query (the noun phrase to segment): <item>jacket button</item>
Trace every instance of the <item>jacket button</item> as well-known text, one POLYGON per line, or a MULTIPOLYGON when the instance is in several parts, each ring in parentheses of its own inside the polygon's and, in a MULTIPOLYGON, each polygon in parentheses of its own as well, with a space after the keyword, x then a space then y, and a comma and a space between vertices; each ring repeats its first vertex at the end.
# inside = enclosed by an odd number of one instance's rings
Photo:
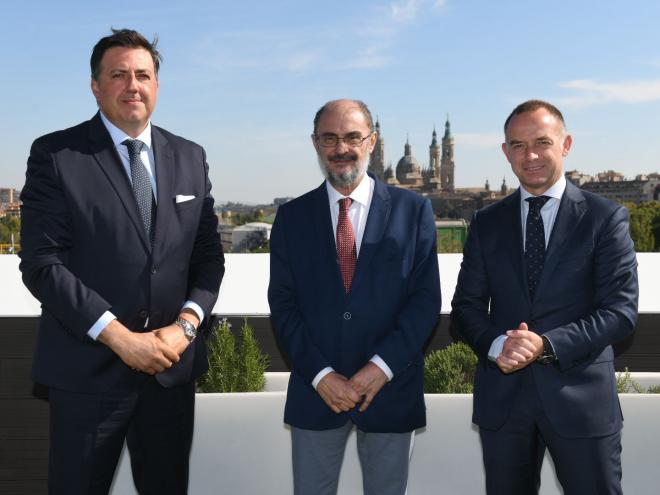
POLYGON ((158 267, 154 265, 151 270, 151 272, 152 274, 156 274, 158 270, 158 267))
POLYGON ((343 316, 345 320, 349 320, 353 317, 352 316, 350 312, 345 312, 343 315, 343 316))
POLYGON ((142 318, 146 318, 148 315, 148 311, 143 309, 139 311, 139 317, 142 318))

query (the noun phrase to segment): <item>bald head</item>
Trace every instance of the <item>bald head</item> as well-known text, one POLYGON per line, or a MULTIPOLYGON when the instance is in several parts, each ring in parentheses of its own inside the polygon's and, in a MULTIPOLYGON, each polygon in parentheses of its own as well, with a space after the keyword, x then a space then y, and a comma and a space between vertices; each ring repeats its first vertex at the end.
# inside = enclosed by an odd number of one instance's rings
POLYGON ((314 123, 314 133, 317 133, 319 122, 324 113, 332 111, 332 112, 343 113, 357 109, 364 115, 366 121, 370 131, 374 131, 373 119, 370 111, 365 103, 360 100, 342 99, 333 100, 326 103, 318 110, 314 118, 313 125, 314 123))

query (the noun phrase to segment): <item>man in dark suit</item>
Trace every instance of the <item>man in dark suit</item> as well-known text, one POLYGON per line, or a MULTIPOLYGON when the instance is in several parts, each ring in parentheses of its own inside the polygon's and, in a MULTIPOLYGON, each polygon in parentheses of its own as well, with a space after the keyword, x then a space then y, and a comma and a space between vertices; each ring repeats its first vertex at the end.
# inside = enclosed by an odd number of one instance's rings
POLYGON ((566 495, 621 494, 621 438, 622 416, 617 395, 611 344, 631 334, 636 323, 638 291, 636 255, 629 231, 627 211, 620 204, 579 189, 564 178, 563 161, 573 144, 559 109, 546 102, 531 99, 515 108, 504 124, 506 142, 501 146, 521 184, 519 190, 501 201, 476 212, 471 223, 452 307, 452 323, 480 358, 475 378, 473 421, 480 427, 488 494, 525 495, 539 492, 541 465, 546 446, 552 456, 559 480, 566 495))
POLYGON ((318 188, 280 207, 271 234, 271 266, 269 300, 275 332, 292 365, 284 418, 292 430, 294 494, 335 494, 347 436, 354 424, 357 428, 358 451, 362 467, 365 494, 405 494, 413 430, 425 425, 422 349, 436 322, 441 305, 434 216, 429 201, 409 191, 386 186, 365 172, 376 141, 372 117, 366 105, 359 101, 339 100, 326 103, 316 114, 312 139, 326 181, 318 188))
POLYGON ((123 29, 99 40, 91 56, 91 87, 100 111, 88 122, 38 138, 32 146, 23 190, 21 267, 25 284, 43 306, 32 372, 35 381, 49 387, 50 417, 49 493, 57 494, 107 494, 123 444, 127 440, 136 487, 141 494, 182 494, 187 492, 189 454, 193 428, 194 381, 207 367, 204 338, 196 338, 199 325, 211 314, 225 266, 217 231, 205 154, 201 147, 151 124, 150 118, 157 99, 160 56, 155 46, 135 31, 123 29))

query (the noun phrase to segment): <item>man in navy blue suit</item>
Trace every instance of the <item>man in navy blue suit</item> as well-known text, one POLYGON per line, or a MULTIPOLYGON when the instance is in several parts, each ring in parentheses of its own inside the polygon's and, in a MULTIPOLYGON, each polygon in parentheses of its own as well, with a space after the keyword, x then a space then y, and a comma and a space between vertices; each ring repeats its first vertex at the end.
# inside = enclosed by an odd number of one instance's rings
POLYGON ((316 114, 312 139, 326 181, 318 188, 280 207, 271 234, 271 275, 268 295, 275 332, 292 365, 284 418, 291 427, 295 495, 326 495, 335 494, 347 436, 355 424, 365 494, 400 495, 405 493, 414 430, 425 425, 422 349, 437 320, 440 308, 440 292, 434 216, 429 201, 412 192, 387 186, 365 172, 376 141, 372 117, 364 102, 350 100, 328 101, 316 114))
POLYGON ((549 450, 565 495, 621 494, 621 440, 622 416, 616 390, 612 344, 633 333, 637 315, 638 287, 636 258, 625 207, 604 198, 579 189, 564 178, 563 161, 572 146, 572 138, 566 131, 563 116, 555 106, 539 100, 530 100, 516 107, 506 121, 503 151, 520 182, 519 190, 499 202, 476 212, 471 223, 452 307, 452 323, 480 358, 475 378, 473 421, 480 427, 488 494, 523 495, 538 493, 541 466, 545 450, 549 450))
POLYGON ((91 59, 91 88, 100 111, 88 122, 38 138, 31 149, 23 192, 21 269, 24 283, 43 306, 32 372, 33 380, 49 387, 50 420, 49 494, 107 494, 126 438, 135 482, 139 494, 186 494, 194 414, 194 381, 207 367, 204 339, 195 337, 200 323, 208 317, 217 297, 224 265, 204 151, 200 146, 151 124, 150 118, 157 100, 160 57, 155 45, 134 30, 121 29, 101 39, 93 49, 91 59))

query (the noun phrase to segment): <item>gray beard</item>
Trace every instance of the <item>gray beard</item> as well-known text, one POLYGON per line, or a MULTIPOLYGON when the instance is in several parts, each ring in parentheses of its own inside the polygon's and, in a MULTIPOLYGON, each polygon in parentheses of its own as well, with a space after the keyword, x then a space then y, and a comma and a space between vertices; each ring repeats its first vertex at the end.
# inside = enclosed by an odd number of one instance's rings
POLYGON ((338 174, 330 169, 323 160, 320 155, 317 154, 317 160, 320 168, 323 174, 330 183, 332 185, 336 188, 350 188, 350 186, 358 181, 363 176, 367 169, 368 165, 369 157, 365 157, 364 163, 360 163, 358 159, 348 172, 338 174))

